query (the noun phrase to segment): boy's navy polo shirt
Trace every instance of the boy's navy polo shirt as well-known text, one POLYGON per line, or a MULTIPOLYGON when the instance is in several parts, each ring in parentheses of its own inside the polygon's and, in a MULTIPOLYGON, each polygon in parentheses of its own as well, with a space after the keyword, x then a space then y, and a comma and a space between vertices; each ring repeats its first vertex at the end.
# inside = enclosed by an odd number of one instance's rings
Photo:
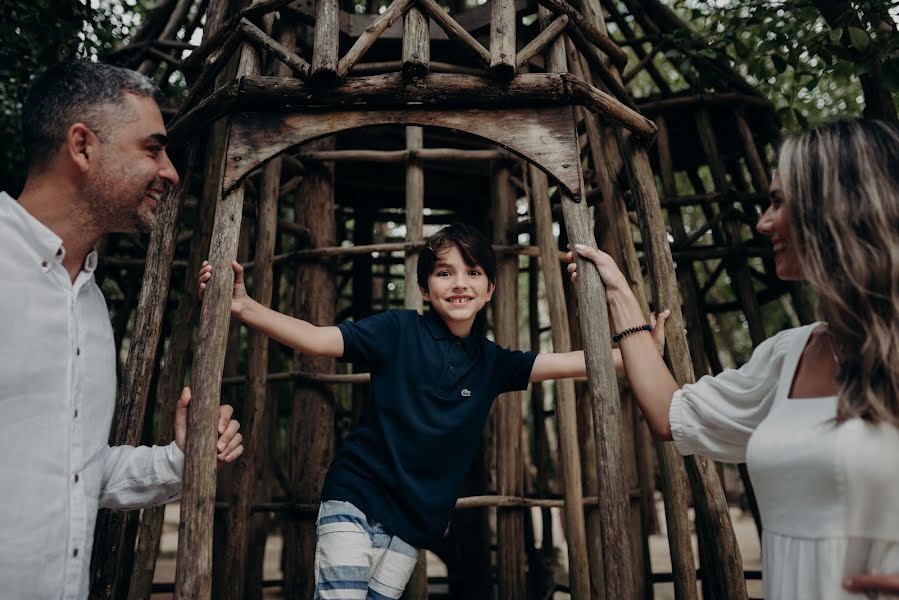
POLYGON ((344 361, 368 363, 372 375, 371 396, 359 423, 342 444, 325 479, 321 500, 350 501, 372 520, 382 523, 386 530, 418 548, 435 546, 442 538, 459 492, 476 452, 493 400, 500 393, 527 388, 536 353, 503 349, 483 336, 472 335, 465 339, 454 336, 439 317, 431 311, 424 316, 410 310, 388 311, 356 322, 345 322, 338 325, 344 340, 344 361))

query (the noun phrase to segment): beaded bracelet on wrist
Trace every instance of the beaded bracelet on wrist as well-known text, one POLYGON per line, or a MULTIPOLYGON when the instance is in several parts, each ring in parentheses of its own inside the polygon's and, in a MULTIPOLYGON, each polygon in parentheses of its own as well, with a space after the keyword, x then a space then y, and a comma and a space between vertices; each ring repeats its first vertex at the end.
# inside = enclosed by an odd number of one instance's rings
POLYGON ((638 332, 643 331, 647 331, 651 332, 653 329, 652 325, 648 324, 643 324, 643 325, 632 327, 619 332, 613 336, 613 342, 618 343, 625 337, 638 332))

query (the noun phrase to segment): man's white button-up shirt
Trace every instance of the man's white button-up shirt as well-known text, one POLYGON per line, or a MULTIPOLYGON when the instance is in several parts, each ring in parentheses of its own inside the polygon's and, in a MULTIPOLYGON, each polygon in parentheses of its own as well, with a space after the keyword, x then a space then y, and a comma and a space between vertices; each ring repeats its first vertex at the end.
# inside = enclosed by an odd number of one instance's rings
POLYGON ((183 455, 174 443, 164 447, 109 447, 108 442, 116 395, 116 361, 113 335, 105 301, 93 276, 98 256, 91 252, 73 284, 61 261, 65 251, 59 238, 8 195, 0 191, 0 466, 0 481, 5 491, 0 495, 0 596, 5 599, 86 599, 88 591, 88 574, 97 508, 136 508, 173 500, 180 492, 183 455))

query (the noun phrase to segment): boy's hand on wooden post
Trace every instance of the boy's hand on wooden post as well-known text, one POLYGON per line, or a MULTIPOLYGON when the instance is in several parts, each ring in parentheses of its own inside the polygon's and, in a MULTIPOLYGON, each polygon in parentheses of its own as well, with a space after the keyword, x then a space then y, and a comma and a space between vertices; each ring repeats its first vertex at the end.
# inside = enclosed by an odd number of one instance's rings
MULTIPOLYGON (((238 431, 240 426, 239 422, 231 418, 233 414, 233 406, 221 404, 217 424, 217 430, 219 437, 216 443, 218 465, 233 462, 243 453, 242 436, 238 431)), ((184 387, 177 404, 176 410, 174 430, 175 443, 181 451, 185 453, 187 437, 187 424, 188 408, 191 398, 191 392, 189 387, 184 387)))
MULTIPOLYGON (((236 261, 232 261, 232 268, 235 273, 232 291, 232 300, 230 310, 232 316, 239 317, 241 313, 246 307, 251 300, 246 291, 244 280, 244 268, 236 261)), ((207 284, 211 278, 213 268, 207 261, 203 261, 198 280, 198 296, 202 302, 207 284)))

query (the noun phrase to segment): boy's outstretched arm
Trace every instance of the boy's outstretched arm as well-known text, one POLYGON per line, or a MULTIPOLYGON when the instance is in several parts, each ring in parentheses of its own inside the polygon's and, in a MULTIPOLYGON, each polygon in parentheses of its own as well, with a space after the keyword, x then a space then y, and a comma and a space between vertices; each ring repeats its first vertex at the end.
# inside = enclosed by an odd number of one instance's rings
MULTIPOLYGON (((583 350, 564 353, 542 353, 538 355, 534 363, 529 381, 533 383, 548 380, 582 377, 586 377, 586 364, 583 350)), ((655 313, 651 314, 652 336, 657 350, 660 355, 664 352, 664 323, 670 311, 665 310, 656 321, 655 313)), ((617 347, 612 350, 615 372, 620 375, 625 373, 621 352, 617 347)))
MULTIPOLYGON (((328 326, 320 327, 275 311, 257 302, 247 294, 244 282, 244 268, 235 261, 231 263, 234 271, 234 282, 232 292, 231 315, 250 327, 299 352, 313 356, 341 357, 344 352, 343 336, 337 326, 328 326)), ((199 276, 199 295, 202 300, 207 282, 212 278, 212 266, 204 261, 199 276)))

